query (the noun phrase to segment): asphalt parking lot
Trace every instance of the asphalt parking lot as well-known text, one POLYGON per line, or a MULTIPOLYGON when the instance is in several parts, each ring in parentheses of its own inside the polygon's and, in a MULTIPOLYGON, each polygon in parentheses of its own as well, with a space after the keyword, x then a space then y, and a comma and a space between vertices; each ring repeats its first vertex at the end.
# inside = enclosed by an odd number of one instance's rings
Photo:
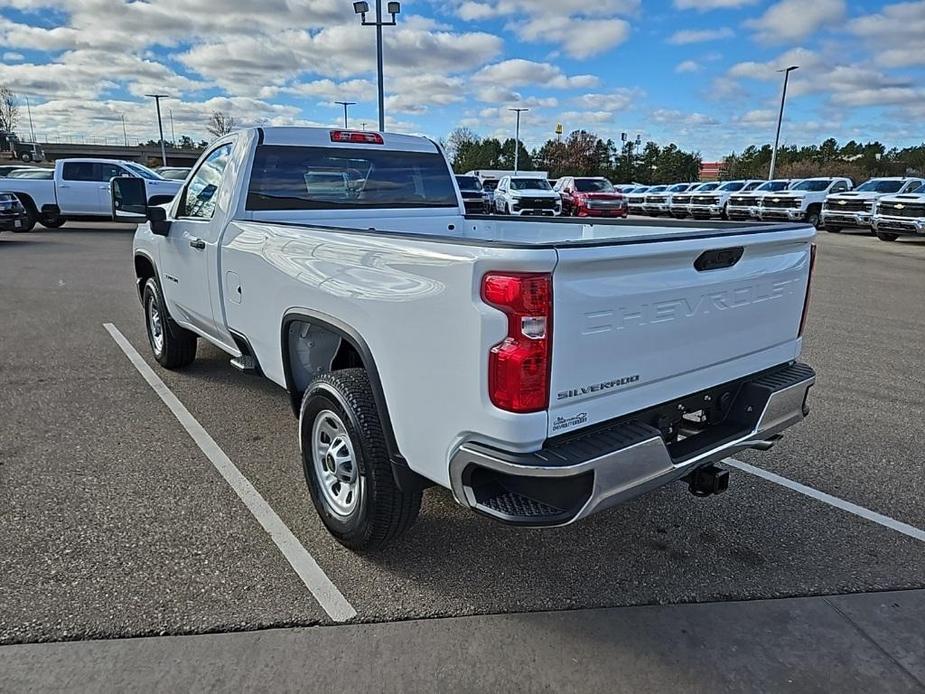
POLYGON ((925 417, 925 239, 885 243, 861 233, 821 234, 804 359, 818 371, 810 418, 768 453, 742 455, 740 460, 893 520, 893 528, 755 475, 733 469, 729 493, 707 499, 694 498, 679 483, 568 528, 541 531, 505 528, 462 510, 443 489, 427 490, 420 520, 403 542, 376 556, 357 556, 328 537, 310 504, 302 475, 295 424, 285 393, 272 383, 234 371, 223 353, 202 343, 196 364, 184 372, 166 372, 150 359, 133 281, 130 231, 122 227, 64 229, 0 235, 0 352, 0 644, 226 632, 332 623, 269 537, 103 327, 110 323, 130 342, 282 520, 356 611, 353 621, 365 623, 450 617, 813 596, 925 588, 924 539, 895 528, 925 529, 925 456, 920 429, 925 417))

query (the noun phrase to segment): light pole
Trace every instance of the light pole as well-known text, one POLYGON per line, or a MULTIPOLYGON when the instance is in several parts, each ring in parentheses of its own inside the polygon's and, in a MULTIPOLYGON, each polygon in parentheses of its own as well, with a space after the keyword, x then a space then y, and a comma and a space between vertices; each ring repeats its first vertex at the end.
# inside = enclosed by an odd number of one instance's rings
POLYGON ((169 117, 171 129, 172 141, 173 146, 176 147, 176 140, 174 126, 174 121, 172 111, 172 109, 169 109, 169 117))
POLYGON ((123 132, 124 142, 124 146, 128 148, 128 142, 125 121, 124 113, 121 113, 121 119, 123 132))
POLYGON ((785 75, 783 87, 779 114, 773 151, 770 165, 769 176, 769 180, 773 179, 775 175, 776 162, 781 128, 788 83, 790 71, 791 72, 799 68, 799 66, 791 66, 776 72, 783 72, 785 75))
POLYGON ((155 99, 160 139, 160 145, 162 157, 161 166, 167 166, 165 145, 163 131, 161 115, 160 102, 161 98, 169 98, 169 95, 163 94, 146 94, 146 96, 155 99))
POLYGON ((31 111, 31 107, 30 102, 28 96, 25 97, 27 106, 27 110, 29 119, 31 136, 32 142, 35 143, 36 141, 31 111))
POLYGON ((336 101, 335 103, 343 106, 344 110, 344 128, 348 128, 348 106, 357 104, 355 102, 343 101, 336 101))
POLYGON ((361 24, 365 26, 376 26, 378 90, 379 131, 385 131, 384 98, 383 60, 382 41, 382 26, 396 26, 396 16, 400 11, 400 2, 387 2, 387 11, 391 16, 391 21, 382 21, 382 0, 376 0, 376 21, 367 21, 366 15, 369 11, 369 3, 365 1, 353 2, 354 12, 361 16, 361 24))
POLYGON ((515 135, 514 171, 515 175, 518 173, 519 167, 519 151, 520 141, 519 137, 520 125, 520 116, 522 112, 530 111, 528 108, 510 108, 507 110, 515 112, 516 116, 515 135))

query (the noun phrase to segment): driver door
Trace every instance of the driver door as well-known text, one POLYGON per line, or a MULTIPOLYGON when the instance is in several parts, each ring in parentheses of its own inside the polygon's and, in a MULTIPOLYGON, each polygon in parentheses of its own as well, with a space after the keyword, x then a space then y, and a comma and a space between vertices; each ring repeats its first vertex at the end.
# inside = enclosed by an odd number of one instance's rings
POLYGON ((230 342, 223 325, 217 325, 212 307, 212 293, 218 291, 218 242, 229 208, 230 192, 225 184, 224 176, 233 148, 233 143, 225 143, 218 146, 204 158, 179 195, 174 219, 161 250, 160 259, 163 277, 163 290, 171 316, 175 320, 223 343, 230 342), (217 209, 226 214, 215 214, 217 209))

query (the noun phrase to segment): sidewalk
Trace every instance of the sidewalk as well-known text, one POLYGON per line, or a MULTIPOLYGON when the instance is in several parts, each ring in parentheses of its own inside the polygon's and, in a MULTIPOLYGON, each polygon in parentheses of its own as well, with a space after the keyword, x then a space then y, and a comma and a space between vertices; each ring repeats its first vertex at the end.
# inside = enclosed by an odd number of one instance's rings
POLYGON ((636 607, 468 617, 208 635, 8 646, 0 648, 0 692, 44 691, 149 692, 253 690, 315 692, 467 691, 736 692, 925 692, 925 590, 744 602, 636 607))

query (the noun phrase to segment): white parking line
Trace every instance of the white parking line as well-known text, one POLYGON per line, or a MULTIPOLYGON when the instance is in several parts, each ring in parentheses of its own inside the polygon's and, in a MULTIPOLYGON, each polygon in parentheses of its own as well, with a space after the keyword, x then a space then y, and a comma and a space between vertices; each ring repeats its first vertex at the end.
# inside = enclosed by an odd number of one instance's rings
POLYGON ((729 458, 723 461, 729 465, 740 470, 759 477, 815 499, 915 539, 925 542, 925 531, 828 494, 776 474, 735 459, 729 458))
POLYGON ((148 365, 120 331, 112 323, 105 323, 104 327, 141 375, 165 404, 268 534, 322 608, 334 622, 344 622, 356 616, 356 611, 332 582, 305 548, 267 502, 237 468, 214 440, 148 365))

